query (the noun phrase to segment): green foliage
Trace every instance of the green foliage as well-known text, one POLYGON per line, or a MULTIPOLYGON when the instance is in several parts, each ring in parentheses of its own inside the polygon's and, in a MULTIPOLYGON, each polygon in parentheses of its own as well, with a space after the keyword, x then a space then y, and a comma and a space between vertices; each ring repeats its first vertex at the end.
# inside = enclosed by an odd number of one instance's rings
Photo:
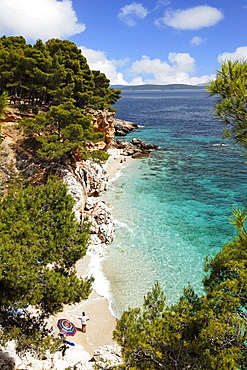
POLYGON ((230 219, 233 225, 237 230, 239 235, 244 234, 246 235, 246 231, 244 226, 247 216, 247 210, 244 206, 242 209, 238 209, 237 207, 234 207, 232 212, 232 216, 230 219))
MULTIPOLYGON (((0 123, 1 125, 1 121, 4 119, 5 113, 9 105, 9 97, 6 91, 4 91, 0 97, 0 123)), ((1 127, 0 129, 0 145, 2 141, 1 134, 1 127)))
POLYGON ((39 345, 37 341, 46 342, 46 336, 43 332, 47 333, 44 320, 47 315, 54 313, 61 309, 63 304, 75 303, 87 298, 91 290, 91 278, 80 279, 76 276, 75 263, 86 254, 89 231, 88 223, 79 224, 75 221, 73 209, 74 202, 72 197, 68 195, 66 186, 56 178, 50 178, 46 185, 34 186, 29 185, 23 188, 12 186, 7 196, 1 200, 0 207, 0 312, 1 329, 0 338, 3 342, 10 337, 16 337, 20 342, 20 347, 26 348, 28 343, 35 347, 39 345), (31 305, 41 311, 30 327, 30 313, 25 308, 31 305), (22 315, 17 319, 15 311, 24 307, 22 315), (14 327, 13 320, 17 320, 14 327))
POLYGON ((87 152, 83 154, 83 158, 86 159, 91 159, 96 162, 105 162, 107 160, 109 156, 107 152, 99 150, 95 150, 91 152, 87 152))
POLYGON ((104 74, 98 71, 91 71, 87 63, 86 59, 81 53, 81 51, 74 43, 67 40, 51 39, 44 44, 41 40, 37 40, 33 46, 26 43, 24 37, 8 37, 4 36, 0 38, 0 93, 6 90, 11 96, 26 99, 33 105, 45 103, 60 104, 64 103, 68 99, 73 99, 81 108, 108 109, 120 98, 121 91, 109 88, 109 81, 104 74))
MULTIPOLYGON (((86 149, 86 143, 95 142, 104 138, 103 134, 95 133, 90 123, 92 118, 87 112, 91 109, 108 109, 113 110, 112 106, 120 97, 121 91, 109 87, 110 82, 103 73, 96 71, 91 71, 84 56, 74 43, 67 40, 51 39, 44 44, 40 39, 33 46, 26 43, 24 37, 10 37, 2 36, 0 40, 0 93, 6 91, 14 102, 25 101, 19 105, 20 110, 24 111, 31 105, 35 114, 39 112, 39 107, 45 106, 49 109, 47 115, 39 114, 34 119, 26 118, 23 123, 29 135, 38 135, 37 155, 43 160, 58 161, 64 156, 68 156, 77 151, 82 154, 82 158, 91 158, 86 149)), ((107 158, 106 154, 95 152, 91 157, 99 159, 107 158)), ((0 102, 0 115, 1 113, 1 100, 0 102)))
POLYGON ((247 131, 247 62, 243 61, 243 62, 238 61, 234 62, 229 61, 222 64, 221 71, 216 71, 216 79, 208 85, 207 89, 211 95, 217 95, 217 99, 215 105, 215 114, 226 127, 225 133, 227 137, 231 136, 238 142, 242 144, 246 149, 247 145, 247 139, 246 135, 247 131))
POLYGON ((5 311, 1 310, 1 318, 4 325, 4 331, 0 337, 0 343, 4 345, 8 340, 15 340, 17 352, 25 354, 27 351, 30 352, 38 358, 42 358, 48 349, 50 353, 58 350, 61 344, 52 334, 51 329, 48 329, 45 322, 46 316, 42 314, 34 316, 29 312, 24 309, 15 312, 10 316, 9 311, 5 311))
POLYGON ((98 151, 88 152, 86 148, 86 143, 91 142, 96 142, 104 139, 104 133, 95 133, 91 124, 92 116, 89 114, 84 114, 82 110, 74 105, 71 101, 67 101, 66 103, 51 107, 47 114, 39 114, 34 118, 27 118, 22 120, 21 123, 26 129, 26 133, 31 135, 35 134, 36 141, 41 144, 39 149, 37 149, 37 156, 43 160, 52 161, 58 161, 65 155, 68 157, 76 153, 80 154, 82 159, 92 158, 101 161, 108 159, 108 154, 98 151))
POLYGON ((123 313, 122 317, 118 322, 113 336, 122 347, 123 354, 127 368, 140 369, 184 369, 188 367, 194 368, 200 365, 200 357, 194 351, 191 344, 197 332, 197 329, 192 319, 191 306, 184 298, 180 300, 180 303, 170 308, 165 307, 164 302, 164 294, 162 293, 158 284, 156 284, 144 300, 143 309, 131 309, 123 313))
POLYGON ((227 307, 233 312, 238 312, 243 309, 247 311, 247 272, 246 268, 247 264, 247 235, 244 227, 244 223, 246 219, 246 209, 239 210, 234 208, 231 220, 237 230, 238 234, 231 242, 223 246, 222 250, 217 254, 215 258, 206 260, 205 270, 210 273, 209 276, 204 279, 204 283, 208 296, 219 297, 219 302, 217 302, 217 306, 219 305, 227 307))
POLYGON ((6 91, 4 91, 0 96, 0 119, 1 121, 4 117, 6 111, 9 105, 9 101, 8 103, 9 97, 6 91))

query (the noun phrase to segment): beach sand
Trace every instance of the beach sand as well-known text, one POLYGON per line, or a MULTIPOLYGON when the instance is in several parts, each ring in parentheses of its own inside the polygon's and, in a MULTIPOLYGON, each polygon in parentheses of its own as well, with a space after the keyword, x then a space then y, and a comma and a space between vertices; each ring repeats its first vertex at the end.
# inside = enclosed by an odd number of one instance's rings
POLYGON ((124 156, 121 154, 121 150, 117 149, 114 149, 110 151, 110 156, 107 161, 106 165, 105 165, 109 175, 109 179, 111 180, 115 177, 119 175, 118 174, 122 169, 130 164, 133 160, 131 157, 124 156))
POLYGON ((77 329, 76 335, 67 337, 66 340, 79 345, 83 346, 84 350, 92 356, 97 349, 102 346, 116 344, 111 337, 116 324, 116 318, 111 313, 109 309, 109 303, 107 299, 98 295, 94 290, 92 292, 87 300, 83 301, 76 305, 64 306, 64 310, 53 318, 53 326, 57 333, 59 332, 56 326, 57 320, 61 318, 66 319, 74 323, 77 329), (90 318, 87 325, 87 333, 82 333, 81 328, 80 321, 77 317, 81 316, 82 311, 85 311, 86 315, 90 318))
MULTIPOLYGON (((62 318, 67 319, 74 323, 77 329, 77 333, 73 336, 67 337, 67 340, 79 345, 83 346, 84 350, 92 356, 95 351, 101 346, 117 344, 115 343, 112 338, 116 323, 116 319, 110 310, 109 306, 109 302, 105 297, 98 295, 94 289, 88 299, 77 304, 65 306, 62 312, 51 318, 51 323, 57 335, 59 331, 56 325, 58 319, 62 318), (90 318, 87 325, 87 333, 82 333, 81 328, 80 321, 77 317, 81 316, 82 310, 90 318)), ((110 151, 110 156, 105 166, 108 172, 110 181, 116 176, 118 176, 118 171, 130 163, 132 159, 124 157, 118 149, 110 151)), ((76 265, 77 275, 83 277, 84 277, 90 273, 90 268, 89 268, 91 257, 87 254, 82 260, 78 261, 76 265)))

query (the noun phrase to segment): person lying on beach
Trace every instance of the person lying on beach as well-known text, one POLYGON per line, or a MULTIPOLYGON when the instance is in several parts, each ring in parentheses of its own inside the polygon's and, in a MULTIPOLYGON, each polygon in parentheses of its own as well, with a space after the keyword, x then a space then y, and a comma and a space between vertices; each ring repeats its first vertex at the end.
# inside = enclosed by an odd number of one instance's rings
POLYGON ((85 315, 85 312, 82 312, 82 316, 77 318, 81 320, 82 330, 83 333, 86 333, 87 320, 88 322, 89 318, 89 317, 85 315))

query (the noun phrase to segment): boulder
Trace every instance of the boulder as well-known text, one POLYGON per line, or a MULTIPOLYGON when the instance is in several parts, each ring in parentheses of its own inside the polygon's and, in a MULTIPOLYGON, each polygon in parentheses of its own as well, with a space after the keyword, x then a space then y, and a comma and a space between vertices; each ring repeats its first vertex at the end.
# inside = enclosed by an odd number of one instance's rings
POLYGON ((91 240, 90 244, 100 244, 109 243, 113 241, 115 233, 115 222, 109 209, 105 203, 99 198, 89 197, 87 203, 85 207, 85 212, 88 217, 91 224, 91 229, 90 236, 91 240))
POLYGON ((84 214, 84 210, 87 199, 86 187, 84 182, 83 181, 79 181, 77 176, 72 172, 67 169, 64 168, 64 170, 60 172, 60 176, 67 185, 68 187, 68 193, 71 194, 75 202, 73 209, 75 213, 76 220, 79 222, 83 220, 84 214))
POLYGON ((0 369, 3 370, 15 370, 16 368, 14 357, 13 359, 8 352, 0 352, 0 369))
POLYGON ((118 136, 124 136, 128 134, 130 132, 138 128, 139 127, 135 124, 131 122, 118 119, 115 118, 114 121, 115 135, 118 136))
POLYGON ((123 155, 130 156, 132 156, 132 158, 140 158, 140 157, 149 155, 153 150, 158 149, 158 146, 156 145, 151 144, 147 144, 143 141, 139 139, 134 138, 129 142, 124 142, 120 140, 116 140, 116 144, 119 149, 121 148, 122 150, 123 155))
POLYGON ((123 362, 121 358, 121 347, 117 345, 109 345, 107 346, 101 347, 97 350, 95 351, 93 356, 90 362, 94 362, 95 363, 97 367, 96 366, 97 369, 106 370, 111 369, 116 366, 123 365, 123 362))
POLYGON ((107 189, 108 183, 108 173, 106 169, 101 165, 89 160, 88 160, 81 162, 77 163, 76 172, 77 175, 80 180, 85 182, 86 190, 88 197, 92 196, 97 197, 101 195, 107 189))
POLYGON ((92 114, 93 119, 92 123, 96 132, 101 132, 105 134, 104 143, 104 148, 102 148, 102 141, 101 144, 101 149, 108 149, 111 145, 114 138, 115 132, 114 126, 115 116, 115 112, 113 112, 106 110, 98 110, 96 111, 92 110, 88 113, 92 114))

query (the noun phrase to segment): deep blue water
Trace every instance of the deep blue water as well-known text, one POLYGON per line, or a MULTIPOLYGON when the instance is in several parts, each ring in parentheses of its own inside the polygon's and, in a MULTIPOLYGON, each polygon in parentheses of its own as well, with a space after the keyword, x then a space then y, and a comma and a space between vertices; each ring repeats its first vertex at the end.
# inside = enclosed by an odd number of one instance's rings
POLYGON ((132 121, 141 127, 126 136, 125 140, 129 141, 134 137, 159 145, 160 149, 154 152, 148 157, 134 160, 132 165, 124 169, 122 175, 112 183, 103 198, 112 205, 112 213, 117 222, 116 240, 108 246, 108 256, 103 265, 104 272, 110 282, 111 292, 114 299, 114 309, 118 315, 126 308, 141 305, 143 297, 157 279, 166 294, 168 304, 176 302, 185 287, 189 282, 198 293, 202 292, 203 263, 206 255, 213 256, 232 236, 234 232, 229 220, 233 206, 243 207, 247 198, 247 176, 246 159, 240 149, 229 140, 220 138, 224 127, 212 118, 214 99, 201 90, 184 90, 182 91, 125 91, 116 105, 118 111, 117 118, 132 121))

